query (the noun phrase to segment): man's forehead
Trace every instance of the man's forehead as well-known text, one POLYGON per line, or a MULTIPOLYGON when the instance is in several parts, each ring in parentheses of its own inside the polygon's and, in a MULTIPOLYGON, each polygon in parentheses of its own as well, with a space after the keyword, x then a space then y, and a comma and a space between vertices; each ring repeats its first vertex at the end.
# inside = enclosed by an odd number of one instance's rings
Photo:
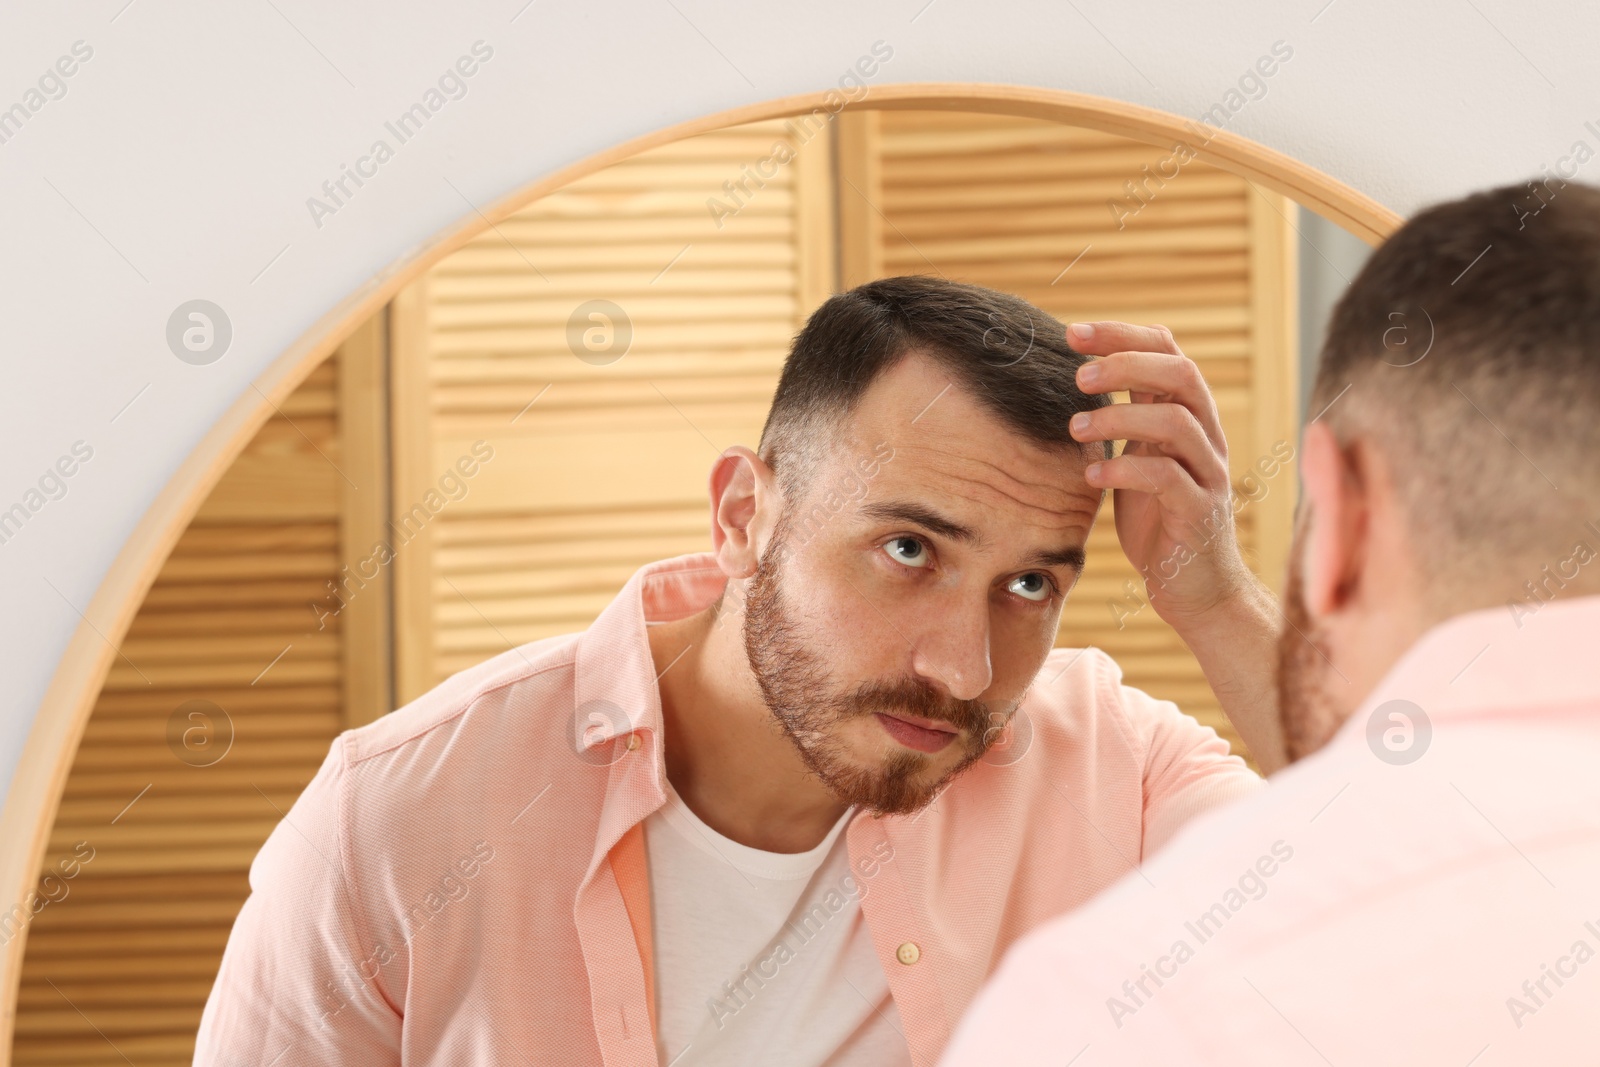
POLYGON ((862 394, 852 415, 845 421, 847 430, 871 442, 890 439, 927 443, 968 441, 985 450, 1036 458, 1041 461, 1081 467, 1091 461, 1087 452, 1067 437, 1065 426, 1061 427, 1063 446, 1058 448, 1040 445, 1010 425, 980 400, 973 387, 958 379, 937 359, 914 349, 880 374, 862 394))
POLYGON ((921 424, 927 419, 936 425, 961 416, 979 413, 981 406, 967 386, 961 383, 938 360, 924 352, 913 349, 877 376, 860 397, 855 414, 864 423, 921 424))
POLYGON ((1101 492, 1088 486, 1083 470, 1095 458, 1075 442, 1049 447, 1030 440, 979 403, 968 390, 930 358, 914 352, 878 377, 842 427, 833 462, 860 471, 861 461, 893 454, 890 461, 877 463, 871 497, 895 496, 931 503, 942 498, 953 507, 970 512, 992 509, 1007 520, 1047 529, 1088 528, 1101 503, 1101 492))

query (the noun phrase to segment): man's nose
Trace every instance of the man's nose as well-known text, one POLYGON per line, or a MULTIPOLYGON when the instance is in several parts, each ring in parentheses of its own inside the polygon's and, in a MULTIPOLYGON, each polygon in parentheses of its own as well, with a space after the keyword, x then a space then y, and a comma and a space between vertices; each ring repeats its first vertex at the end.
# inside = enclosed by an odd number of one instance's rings
POLYGON ((918 674, 958 700, 976 700, 992 683, 992 666, 990 658, 990 619, 987 599, 970 596, 953 597, 929 614, 917 629, 914 637, 913 667, 918 674))

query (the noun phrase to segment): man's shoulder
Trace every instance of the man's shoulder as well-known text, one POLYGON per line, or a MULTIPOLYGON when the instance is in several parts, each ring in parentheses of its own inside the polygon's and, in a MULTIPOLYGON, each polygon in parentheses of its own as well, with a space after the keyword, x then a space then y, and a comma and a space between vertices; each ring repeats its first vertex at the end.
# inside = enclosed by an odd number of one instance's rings
MULTIPOLYGON (((1392 789, 1361 766, 1363 750, 1332 746, 1275 774, 1271 785, 1233 803, 1196 814, 1137 873, 1126 877, 1084 907, 1043 927, 1019 945, 1018 954, 1042 959, 1131 963, 1136 969, 1145 954, 1162 951, 1183 937, 1210 939, 1225 921, 1233 930, 1216 944, 1235 948, 1295 929, 1309 913, 1340 906, 1400 874, 1406 865, 1383 860, 1374 864, 1372 853, 1415 853, 1416 842, 1407 833, 1393 833, 1393 812, 1403 809, 1392 789), (1205 914, 1213 917, 1196 928, 1192 921, 1205 914), (1385 809, 1391 832, 1381 833, 1385 809)), ((1215 960, 1227 955, 1214 945, 1207 954, 1215 960)))
POLYGON ((1028 690, 1027 700, 1060 715, 1093 715, 1096 706, 1115 699, 1122 680, 1122 669, 1108 653, 1094 646, 1051 648, 1028 690))
POLYGON ((1175 704, 1125 684, 1120 666, 1104 650, 1089 648, 1052 650, 1024 705, 1032 738, 1048 756, 1038 771, 1058 777, 1061 765, 1092 763, 1103 782, 1118 774, 1136 791, 1144 807, 1145 829, 1149 841, 1159 847, 1177 827, 1194 815, 1260 789, 1262 781, 1215 730, 1187 714, 1175 704))
POLYGON ((426 895, 441 870, 480 849, 503 846, 508 828, 527 835, 545 823, 547 804, 536 810, 534 802, 548 792, 563 798, 562 816, 574 821, 593 808, 604 776, 593 774, 577 752, 573 722, 577 633, 521 645, 458 673, 378 721, 340 733, 314 782, 296 803, 295 823, 322 843, 323 853, 343 852, 347 871, 360 871, 364 906, 376 917, 426 895))
POLYGON ((1241 972, 1262 983, 1282 1011, 1310 1033, 1336 1034, 1342 1020, 1364 1018, 1381 1033, 1389 1025, 1436 1040, 1446 1031, 1438 1004, 1501 1005, 1523 975, 1528 947, 1570 944, 1587 912, 1562 908, 1560 901, 1592 900, 1600 882, 1595 840, 1600 839, 1600 787, 1590 773, 1600 741, 1551 746, 1542 725, 1501 720, 1444 724, 1420 759, 1400 765, 1368 743, 1361 720, 1353 721, 1321 751, 1275 774, 1271 789, 1193 819, 1157 855, 1084 906, 1038 927, 1010 950, 986 1010, 990 1019, 1027 1025, 1021 1009, 1007 1017, 1001 1008, 1014 997, 1034 996, 1057 1007, 1051 1028, 1076 1027, 1082 1040, 1136 1041, 1155 1038, 1161 1025, 1179 1020, 1184 1040, 1214 1032, 1205 1020, 1261 1009, 1262 994, 1237 979, 1241 972), (1427 961, 1435 985, 1419 987, 1407 970, 1393 967, 1397 951, 1402 959, 1427 961), (1426 1000, 1447 982, 1471 992, 1419 1010, 1412 996, 1426 1000))
POLYGON ((1094 646, 1052 648, 1029 689, 1021 707, 1041 728, 1063 732, 1063 736, 1083 738, 1109 731, 1108 738, 1134 751, 1144 751, 1153 732, 1180 712, 1175 705, 1124 684, 1122 668, 1107 652, 1094 646))
POLYGON ((507 650, 451 676, 394 711, 369 724, 346 731, 341 737, 347 763, 355 767, 404 749, 440 743, 444 734, 460 756, 462 744, 498 745, 502 753, 518 720, 546 720, 570 709, 577 644, 581 631, 527 643, 507 650))
MULTIPOLYGON (((1266 929, 1293 927, 1312 903, 1305 895, 1305 848, 1319 837, 1314 819, 1338 790, 1337 773, 1302 775, 1299 781, 1280 781, 1238 801, 1196 814, 1137 871, 1128 874, 1087 904, 1038 928, 1013 949, 1015 969, 1065 980, 1068 973, 1078 973, 1089 985, 1116 977, 1112 991, 1127 973, 1137 977, 1142 964, 1151 964, 1181 941, 1193 948, 1212 939, 1224 923, 1232 929, 1218 944, 1237 943, 1266 929)), ((1313 867, 1320 850, 1311 849, 1313 867)), ((1214 945, 1207 956, 1219 955, 1214 945)))

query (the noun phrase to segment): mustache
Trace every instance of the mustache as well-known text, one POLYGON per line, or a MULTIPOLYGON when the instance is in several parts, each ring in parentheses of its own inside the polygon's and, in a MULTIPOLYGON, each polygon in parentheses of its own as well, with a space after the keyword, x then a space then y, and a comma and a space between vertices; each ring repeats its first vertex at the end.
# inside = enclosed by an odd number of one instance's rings
POLYGON ((881 711, 889 714, 904 713, 927 719, 948 723, 975 736, 983 736, 993 723, 990 708, 982 700, 955 700, 947 698, 926 682, 906 679, 892 682, 869 682, 858 687, 851 700, 861 715, 881 711))

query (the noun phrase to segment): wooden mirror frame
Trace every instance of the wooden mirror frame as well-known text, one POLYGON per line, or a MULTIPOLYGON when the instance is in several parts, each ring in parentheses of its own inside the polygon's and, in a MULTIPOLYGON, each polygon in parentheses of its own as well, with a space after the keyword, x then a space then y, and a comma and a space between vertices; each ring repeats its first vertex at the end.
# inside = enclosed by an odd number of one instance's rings
MULTIPOLYGON (((38 878, 66 782, 91 713, 121 643, 165 561, 211 491, 273 412, 334 349, 403 287, 477 235, 533 201, 586 176, 652 148, 726 127, 826 110, 833 89, 744 106, 678 124, 625 142, 544 176, 442 230, 419 249, 385 268, 317 321, 267 367, 211 428, 150 506, 108 570, 58 664, 32 724, 0 816, 0 901, 23 901, 38 878)), ((1333 178, 1244 137, 1154 109, 1090 95, 1055 90, 977 83, 904 83, 872 88, 865 100, 845 106, 854 109, 912 109, 978 112, 1039 119, 1113 134, 1166 148, 1182 142, 1194 146, 1196 157, 1290 198, 1376 245, 1403 221, 1397 214, 1333 178)), ((16 1007, 27 936, 26 926, 0 950, 0 1067, 10 1065, 16 1007)))

